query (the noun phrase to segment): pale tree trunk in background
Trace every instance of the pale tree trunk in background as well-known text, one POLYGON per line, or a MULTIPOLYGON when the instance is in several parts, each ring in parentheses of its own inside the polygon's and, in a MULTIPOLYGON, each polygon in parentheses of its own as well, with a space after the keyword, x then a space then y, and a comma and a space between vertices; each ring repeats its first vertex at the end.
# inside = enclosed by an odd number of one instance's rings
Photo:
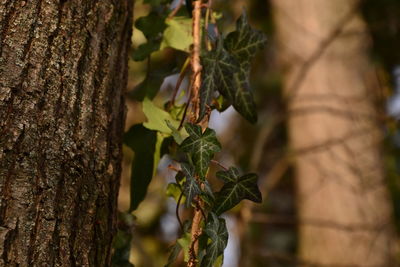
POLYGON ((298 249, 300 260, 310 263, 343 266, 397 266, 393 261, 393 254, 395 238, 391 221, 391 206, 385 182, 379 147, 382 140, 382 136, 377 121, 378 114, 373 102, 378 90, 367 54, 369 40, 365 25, 357 12, 356 0, 273 0, 274 12, 277 34, 277 43, 280 49, 284 74, 285 94, 288 100, 290 142, 295 156, 298 215, 300 220, 298 249))
POLYGON ((26 1, 0 0, 0 207, 0 266, 96 266, 110 266, 111 243, 115 229, 117 195, 121 170, 120 163, 122 155, 121 146, 125 114, 124 95, 127 79, 127 61, 130 42, 132 2, 128 0, 84 0, 32 0, 26 1))

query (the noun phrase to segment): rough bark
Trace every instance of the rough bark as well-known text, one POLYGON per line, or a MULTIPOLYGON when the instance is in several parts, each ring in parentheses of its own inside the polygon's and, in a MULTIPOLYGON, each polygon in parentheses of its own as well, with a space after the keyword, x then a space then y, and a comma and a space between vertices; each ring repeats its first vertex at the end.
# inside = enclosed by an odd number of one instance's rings
POLYGON ((0 266, 110 266, 111 241, 115 230, 116 206, 120 175, 121 146, 125 114, 124 95, 127 79, 127 60, 130 41, 132 0, 32 0, 26 1, 0 0, 0 206, 0 266))
POLYGON ((336 0, 332 1, 318 0, 273 0, 274 11, 278 40, 285 72, 285 96, 288 101, 289 125, 291 146, 294 151, 297 181, 299 228, 299 255, 302 262, 323 266, 398 266, 393 261, 393 250, 395 238, 391 222, 391 208, 385 181, 379 146, 382 138, 378 121, 377 109, 374 104, 378 89, 373 70, 369 62, 367 54, 369 39, 365 26, 357 11, 357 0, 336 0))

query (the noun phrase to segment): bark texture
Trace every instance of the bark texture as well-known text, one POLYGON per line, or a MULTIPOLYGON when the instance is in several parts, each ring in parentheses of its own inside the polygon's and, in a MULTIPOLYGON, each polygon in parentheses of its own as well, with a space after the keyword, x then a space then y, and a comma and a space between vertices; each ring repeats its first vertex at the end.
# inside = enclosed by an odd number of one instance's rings
POLYGON ((110 248, 115 229, 116 207, 120 175, 121 146, 125 114, 124 95, 127 79, 127 61, 130 42, 132 0, 28 0, 24 1, 0 0, 0 202, 0 266, 110 266, 110 248))
POLYGON ((288 102, 290 139, 295 158, 297 181, 299 228, 299 258, 307 266, 398 266, 393 260, 393 253, 395 237, 391 223, 391 207, 385 182, 381 157, 379 148, 382 137, 377 121, 378 115, 374 103, 378 90, 373 69, 369 62, 367 54, 369 38, 364 24, 358 13, 356 0, 336 0, 332 1, 320 0, 273 0, 274 13, 283 65, 285 72, 285 91, 288 102))

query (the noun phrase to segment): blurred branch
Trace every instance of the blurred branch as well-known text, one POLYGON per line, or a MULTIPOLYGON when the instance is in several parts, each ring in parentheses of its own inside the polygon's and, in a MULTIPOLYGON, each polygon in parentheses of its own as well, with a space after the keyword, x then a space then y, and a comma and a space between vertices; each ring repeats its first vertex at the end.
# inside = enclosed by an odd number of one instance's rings
POLYGON ((338 36, 343 33, 344 28, 349 21, 356 15, 359 8, 359 2, 357 2, 344 17, 339 21, 337 26, 325 40, 322 40, 319 46, 313 54, 304 62, 302 67, 293 81, 292 84, 288 85, 288 95, 285 97, 287 102, 288 101, 296 96, 297 92, 305 78, 308 72, 311 68, 338 36))

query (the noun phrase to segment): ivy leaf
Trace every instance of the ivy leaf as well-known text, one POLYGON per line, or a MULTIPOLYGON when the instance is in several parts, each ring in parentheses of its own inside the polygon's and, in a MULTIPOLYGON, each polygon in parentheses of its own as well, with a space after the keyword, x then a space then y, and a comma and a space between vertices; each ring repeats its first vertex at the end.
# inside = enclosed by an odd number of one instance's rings
MULTIPOLYGON (((175 183, 170 183, 167 185, 166 194, 168 197, 172 197, 175 201, 176 202, 178 203, 178 201, 181 196, 181 189, 179 185, 175 183)), ((185 201, 185 195, 184 197, 183 195, 181 200, 185 201)))
POLYGON ((187 262, 189 261, 189 253, 191 241, 191 237, 190 233, 185 232, 180 239, 177 240, 177 242, 183 250, 184 257, 184 261, 187 262))
POLYGON ((244 11, 242 15, 238 20, 236 24, 236 31, 231 32, 226 38, 224 44, 226 49, 235 56, 236 59, 240 62, 241 66, 247 70, 249 70, 250 64, 252 59, 257 51, 261 49, 265 46, 266 40, 266 36, 262 32, 252 28, 248 23, 247 15, 244 11))
POLYGON ((158 37, 165 30, 167 26, 165 22, 164 23, 164 18, 155 12, 151 12, 146 16, 144 16, 137 19, 135 23, 135 27, 141 31, 143 32, 144 36, 148 39, 152 39, 158 37))
POLYGON ((215 152, 219 152, 221 150, 221 146, 216 137, 215 131, 209 128, 207 128, 202 134, 202 128, 197 125, 186 123, 185 128, 189 135, 182 143, 180 147, 183 151, 189 153, 195 165, 195 170, 201 177, 205 177, 209 164, 214 155, 215 152))
POLYGON ((250 200, 257 203, 261 203, 262 199, 261 193, 258 188, 257 183, 258 176, 256 174, 252 173, 241 176, 236 168, 232 167, 227 171, 218 171, 216 175, 220 179, 224 181, 225 183, 221 190, 216 193, 216 197, 214 209, 216 214, 220 214, 232 208, 238 204, 241 200, 246 199, 250 200))
POLYGON ((186 163, 180 163, 181 167, 181 169, 186 178, 186 180, 184 184, 184 193, 186 197, 186 207, 189 207, 193 200, 193 198, 201 193, 201 190, 199 185, 196 180, 195 176, 195 172, 194 168, 190 165, 186 163))
MULTIPOLYGON (((252 123, 257 122, 257 116, 256 107, 250 87, 248 79, 250 68, 250 63, 256 52, 264 47, 266 40, 265 35, 260 31, 253 29, 248 23, 247 16, 244 11, 242 15, 237 22, 237 29, 226 37, 224 41, 224 45, 227 51, 233 55, 240 65, 240 70, 234 74, 234 79, 235 86, 226 89, 231 92, 231 95, 234 94, 233 103, 234 108, 246 119, 252 123)), ((225 92, 221 91, 221 94, 227 97, 225 92)))
POLYGON ((218 90, 229 100, 233 102, 235 87, 233 75, 239 71, 239 65, 235 58, 224 49, 222 45, 222 40, 220 40, 218 47, 215 51, 206 52, 202 58, 203 69, 202 78, 203 81, 200 90, 200 110, 199 121, 203 118, 206 112, 206 108, 211 101, 214 93, 218 90))
POLYGON ((133 54, 133 55, 132 59, 135 61, 142 61, 149 57, 152 53, 160 49, 160 42, 158 42, 154 40, 150 40, 146 43, 142 44, 138 46, 133 54))
POLYGON ((241 72, 235 73, 234 77, 235 87, 236 88, 233 105, 236 110, 247 120, 252 123, 257 123, 257 111, 256 106, 249 82, 243 70, 239 71, 241 72))
POLYGON ((131 127, 124 137, 124 142, 136 153, 133 161, 131 174, 130 211, 135 210, 144 198, 147 192, 148 186, 153 176, 153 171, 155 164, 155 159, 154 155, 156 150, 157 142, 157 132, 145 128, 142 124, 138 124, 131 127))
POLYGON ((167 26, 164 21, 166 19, 155 12, 152 12, 148 15, 140 18, 136 20, 135 25, 136 28, 142 31, 147 40, 147 43, 140 45, 135 51, 132 58, 136 61, 141 61, 145 59, 149 56, 154 52, 160 49, 162 38, 162 34, 164 30, 165 30, 167 26))
POLYGON ((152 101, 147 98, 146 97, 142 103, 142 109, 148 121, 142 125, 149 129, 153 130, 170 135, 172 135, 173 131, 170 127, 179 128, 179 121, 174 120, 170 114, 162 109, 156 106, 152 101))
POLYGON ((163 267, 168 267, 172 266, 172 265, 178 256, 182 248, 178 242, 177 242, 168 250, 170 250, 170 254, 168 258, 168 263, 163 267))
POLYGON ((181 16, 176 16, 165 20, 167 26, 163 34, 163 39, 160 48, 161 50, 167 47, 172 47, 172 48, 186 52, 190 52, 190 47, 193 42, 192 31, 192 20, 189 18, 181 16))
POLYGON ((217 215, 211 212, 209 216, 210 219, 206 226, 204 230, 205 234, 211 239, 211 243, 206 247, 206 253, 201 263, 201 267, 212 267, 214 263, 220 255, 222 255, 224 250, 227 245, 228 239, 228 233, 226 225, 225 220, 217 217, 217 215))

